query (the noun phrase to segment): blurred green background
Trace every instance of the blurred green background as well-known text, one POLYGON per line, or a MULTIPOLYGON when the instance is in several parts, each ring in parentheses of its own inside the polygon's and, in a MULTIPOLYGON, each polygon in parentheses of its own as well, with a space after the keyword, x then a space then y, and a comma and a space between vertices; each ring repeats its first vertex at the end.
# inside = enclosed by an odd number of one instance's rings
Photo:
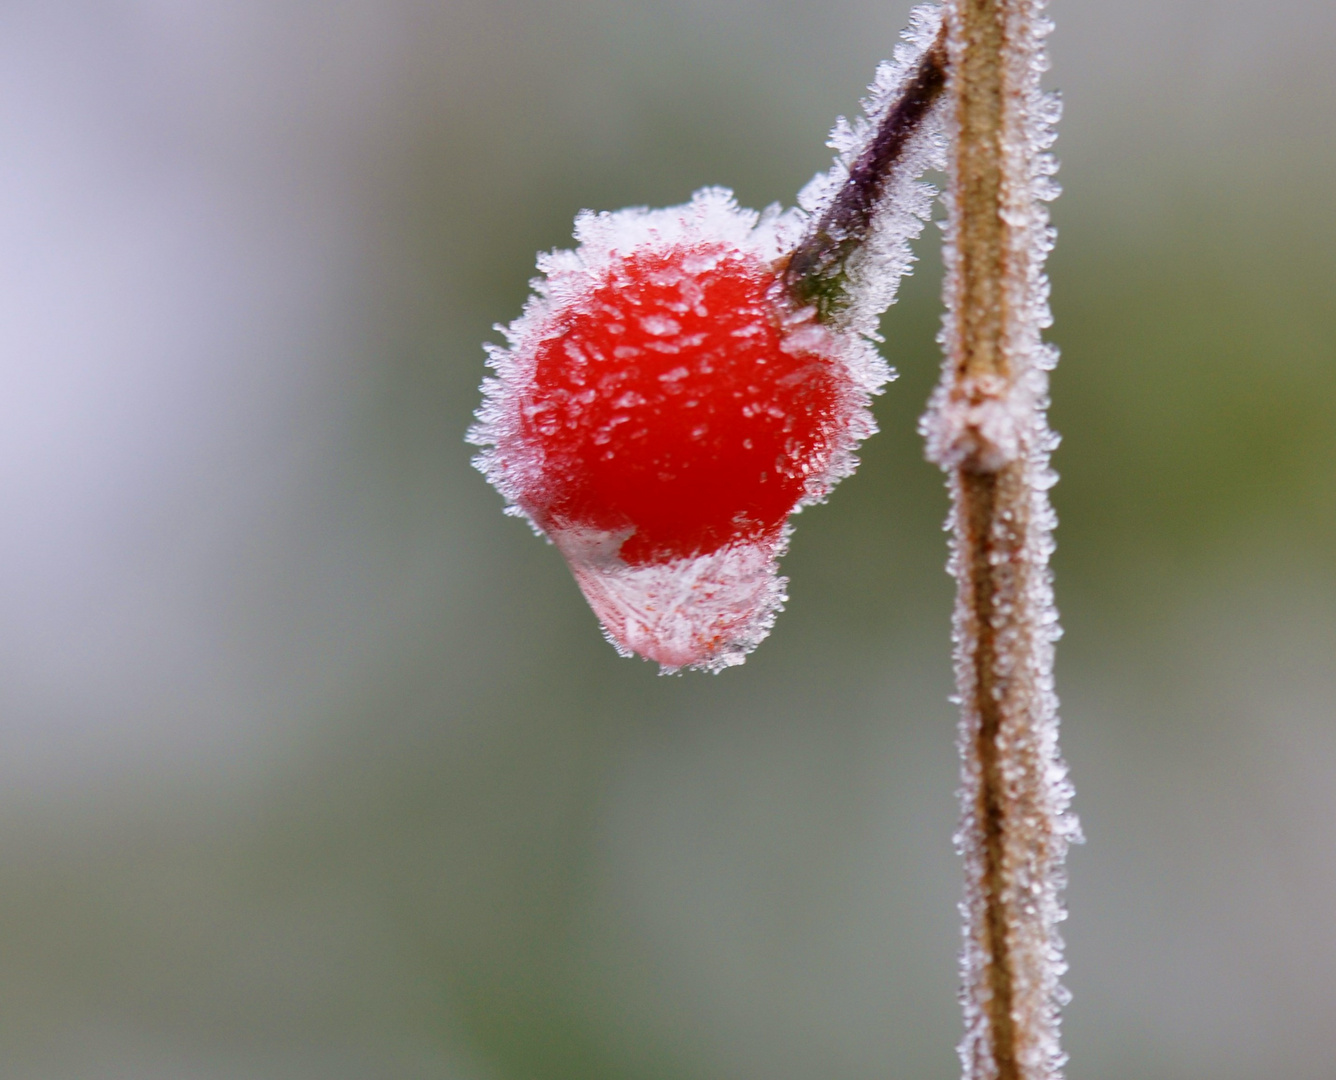
MULTIPOLYGON (((823 138, 895 43, 909 6, 854 0, 117 0, 0 4, 0 501, 0 1075, 17 1080, 752 1080, 945 1080, 957 1074, 955 786, 942 485, 913 428, 936 376, 940 274, 935 235, 883 328, 900 378, 877 404, 882 431, 828 505, 803 513, 786 566, 792 598, 772 637, 740 670, 665 679, 607 646, 557 554, 502 511, 463 445, 492 324, 519 313, 536 250, 565 245, 577 209, 682 203, 699 185, 728 184, 746 206, 786 200, 828 160, 823 138)), ((1333 202, 1336 7, 1316 0, 1275 8, 1258 0, 1055 0, 1052 85, 1065 91, 1058 249, 1053 258, 1058 540, 1064 742, 1089 843, 1071 856, 1067 1044, 1078 1079, 1331 1077, 1336 1048, 1336 218, 1333 202)))

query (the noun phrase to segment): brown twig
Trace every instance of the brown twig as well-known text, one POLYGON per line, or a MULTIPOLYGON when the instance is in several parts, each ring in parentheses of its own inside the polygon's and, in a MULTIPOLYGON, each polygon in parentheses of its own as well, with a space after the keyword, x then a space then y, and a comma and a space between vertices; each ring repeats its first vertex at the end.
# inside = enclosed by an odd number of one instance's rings
POLYGON ((1048 565, 1054 521, 1046 492, 1053 479, 1047 461, 1055 440, 1046 424, 1047 372, 1056 356, 1039 337, 1048 320, 1043 260, 1052 240, 1042 200, 1051 196, 1049 145, 1055 107, 1038 89, 1045 24, 1039 0, 947 0, 950 172, 944 376, 923 423, 930 456, 948 470, 954 534, 951 567, 959 585, 955 618, 956 674, 961 711, 962 823, 957 842, 966 862, 965 925, 961 991, 967 1026, 961 1054, 967 1080, 1055 1080, 1065 1061, 1057 1041, 1063 965, 1056 925, 1064 916, 1060 898, 1066 847, 1079 836, 1069 806, 1071 791, 1058 750, 1052 659, 1057 630, 1048 565))

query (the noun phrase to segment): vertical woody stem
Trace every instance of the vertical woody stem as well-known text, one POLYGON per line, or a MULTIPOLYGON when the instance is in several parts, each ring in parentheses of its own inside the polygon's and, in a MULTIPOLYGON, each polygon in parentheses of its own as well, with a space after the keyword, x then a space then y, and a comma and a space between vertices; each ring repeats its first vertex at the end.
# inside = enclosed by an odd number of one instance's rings
POLYGON ((947 470, 952 503, 952 570, 959 588, 954 624, 962 764, 962 821, 957 841, 966 865, 961 994, 967 1029, 960 1050, 966 1080, 1056 1080, 1065 1060, 1057 1042, 1063 961, 1056 925, 1064 916, 1060 897, 1066 848, 1079 834, 1068 808, 1072 792, 1058 750, 1051 658, 1058 631, 1048 566, 1054 520, 1046 492, 1054 480, 1047 459, 1056 441, 1046 424, 1047 372, 1056 357, 1039 336, 1049 321, 1042 263, 1053 239, 1041 200, 1052 196, 1051 125, 1057 108, 1038 88, 1045 22, 1039 0, 947 0, 948 104, 952 152, 948 231, 944 376, 923 423, 929 455, 947 470))

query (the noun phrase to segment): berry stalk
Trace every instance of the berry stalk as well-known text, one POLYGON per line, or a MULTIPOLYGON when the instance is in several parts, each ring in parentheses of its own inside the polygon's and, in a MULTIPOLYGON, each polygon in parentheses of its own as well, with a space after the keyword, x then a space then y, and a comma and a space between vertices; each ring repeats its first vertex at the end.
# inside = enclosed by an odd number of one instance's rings
POLYGON ((1067 848, 1080 834, 1069 808, 1072 792, 1057 744, 1057 701, 1053 688, 1053 647, 1059 633, 1048 564, 1055 520, 1047 492, 1055 480, 1048 461, 1057 440, 1046 424, 1047 374, 1057 354, 1040 336, 1050 322, 1043 262, 1054 241, 1043 201, 1053 197, 1051 145, 1058 104, 1039 89, 1048 24, 1040 0, 948 0, 946 7, 950 176, 943 378, 922 424, 930 457, 948 471, 953 538, 950 568, 959 585, 954 621, 962 767, 962 821, 956 840, 966 868, 961 994, 967 1030, 960 1051, 966 1080, 1058 1080, 1065 1060, 1058 1039, 1059 1012, 1067 997, 1058 980, 1065 969, 1057 925, 1065 916, 1060 897, 1067 848))
MULTIPOLYGON (((831 322, 854 301, 854 264, 865 246, 889 187, 906 162, 906 152, 925 125, 946 88, 945 29, 944 25, 877 126, 876 133, 850 167, 848 177, 825 211, 816 218, 798 246, 785 261, 782 275, 789 295, 799 307, 815 307, 818 321, 831 322)), ((908 166, 915 176, 921 170, 917 161, 908 166)))

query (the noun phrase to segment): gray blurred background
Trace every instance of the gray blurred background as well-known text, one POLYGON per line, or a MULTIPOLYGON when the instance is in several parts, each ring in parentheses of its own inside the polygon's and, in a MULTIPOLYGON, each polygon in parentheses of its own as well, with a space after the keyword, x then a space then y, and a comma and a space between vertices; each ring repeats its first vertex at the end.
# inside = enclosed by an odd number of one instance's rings
MULTIPOLYGON (((707 182, 734 187, 745 206, 786 200, 829 159, 824 136, 893 46, 909 5, 861 0, 3 0, 0 25, 0 1076, 20 1080, 948 1080, 957 1074, 955 786, 941 477, 923 459, 913 424, 936 377, 937 238, 884 325, 899 379, 877 405, 883 430, 828 505, 803 513, 790 556, 791 602, 771 638, 740 670, 667 679, 607 646, 557 554, 502 512, 462 442, 484 368, 480 343, 521 309, 536 250, 566 244, 577 209, 679 203, 707 182)), ((1052 85, 1066 94, 1054 283, 1059 546, 1064 742, 1089 843, 1071 857, 1067 1034, 1073 1080, 1330 1078, 1336 1069, 1336 213, 1336 7, 1324 0, 1055 0, 1052 85)))

